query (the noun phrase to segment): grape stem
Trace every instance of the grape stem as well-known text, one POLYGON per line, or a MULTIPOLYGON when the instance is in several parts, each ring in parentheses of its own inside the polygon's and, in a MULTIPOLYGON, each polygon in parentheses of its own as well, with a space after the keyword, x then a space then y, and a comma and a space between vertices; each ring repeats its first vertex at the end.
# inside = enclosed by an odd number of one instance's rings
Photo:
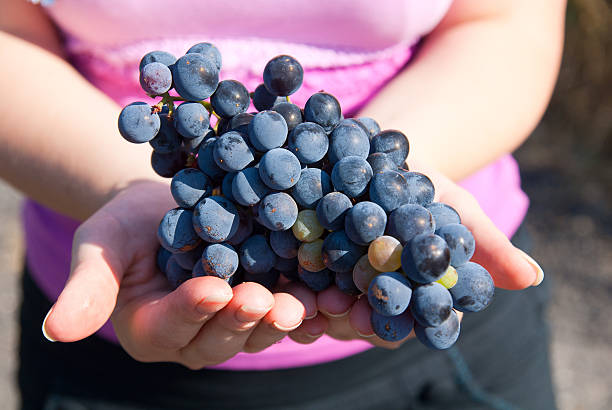
POLYGON ((285 97, 287 102, 290 103, 291 103, 290 97, 288 96, 285 97))

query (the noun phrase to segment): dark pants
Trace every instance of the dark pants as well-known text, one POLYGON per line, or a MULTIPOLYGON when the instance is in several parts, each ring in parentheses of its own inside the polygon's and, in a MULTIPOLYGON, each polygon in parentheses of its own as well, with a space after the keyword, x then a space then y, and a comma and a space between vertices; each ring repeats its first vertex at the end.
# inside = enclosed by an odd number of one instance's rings
POLYGON ((320 365, 283 370, 259 371, 189 370, 173 363, 140 363, 130 358, 121 348, 94 336, 75 343, 50 343, 41 335, 41 323, 51 304, 38 288, 27 271, 23 275, 23 301, 20 314, 21 326, 19 380, 23 409, 180 409, 184 408, 233 409, 452 409, 516 408, 542 410, 556 408, 552 389, 549 358, 549 333, 544 313, 548 292, 547 280, 541 287, 515 292, 497 290, 492 304, 484 312, 465 315, 459 340, 450 352, 428 350, 413 338, 395 352, 377 348, 348 358, 320 365))

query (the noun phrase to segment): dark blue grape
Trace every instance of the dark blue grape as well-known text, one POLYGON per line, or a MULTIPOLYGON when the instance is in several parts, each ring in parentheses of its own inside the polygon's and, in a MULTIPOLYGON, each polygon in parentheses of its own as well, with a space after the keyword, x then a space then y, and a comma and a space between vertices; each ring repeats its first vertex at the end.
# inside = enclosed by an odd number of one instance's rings
POLYGON ((345 195, 340 192, 332 192, 325 195, 318 203, 316 209, 317 217, 321 225, 325 228, 332 231, 344 228, 344 221, 346 213, 352 206, 350 199, 345 195))
POLYGON ((353 280, 353 275, 352 270, 348 272, 339 272, 335 274, 335 281, 336 285, 339 289, 339 290, 348 295, 357 296, 363 293, 358 289, 353 280))
POLYGON ((431 213, 434 219, 436 228, 437 229, 445 225, 455 223, 462 223, 459 214, 450 206, 446 204, 439 202, 433 202, 425 206, 431 213))
MULTIPOLYGON (((298 280, 297 270, 298 268, 298 259, 297 257, 286 259, 288 258, 278 257, 276 262, 274 268, 282 273, 287 277, 294 280, 298 280)), ((279 231, 282 232, 287 232, 285 231, 279 231)), ((272 237, 270 235, 270 240, 272 237)))
POLYGON ((307 209, 315 209, 320 199, 329 193, 333 190, 331 179, 327 173, 317 168, 306 168, 301 171, 300 177, 296 185, 293 186, 291 194, 297 203, 301 206, 307 209))
POLYGON ((328 269, 324 269, 320 271, 316 272, 312 272, 305 269, 301 266, 298 266, 298 271, 299 279, 310 289, 315 292, 319 292, 324 290, 330 287, 334 282, 335 278, 335 274, 328 269))
POLYGON ((221 278, 226 279, 234 274, 238 268, 239 264, 239 256, 231 245, 224 243, 210 244, 204 249, 201 258, 203 268, 207 275, 214 276, 221 278))
POLYGON ((404 245, 417 235, 422 234, 433 234, 435 229, 435 223, 431 213, 425 208, 417 204, 404 204, 396 209, 390 214, 387 227, 388 234, 396 238, 404 245))
POLYGON ((202 243, 192 250, 186 252, 182 252, 174 253, 176 259, 180 266, 184 269, 191 271, 196 263, 200 261, 201 259, 204 248, 204 244, 202 243))
POLYGON ((218 138, 213 147, 213 157, 217 165, 222 169, 229 172, 236 172, 242 170, 251 163, 254 159, 253 153, 246 142, 242 134, 235 131, 231 131, 225 133, 218 138))
POLYGON ((165 273, 168 260, 171 257, 172 253, 163 247, 159 246, 156 256, 156 265, 159 270, 163 273, 165 273))
POLYGON ((394 316, 402 314, 408 307, 411 299, 412 289, 408 280, 404 276, 397 272, 385 272, 372 279, 369 286, 367 295, 370 306, 379 314, 385 316, 394 316))
POLYGON ((145 66, 150 63, 157 62, 161 63, 169 67, 169 66, 173 65, 176 61, 176 57, 169 53, 164 51, 153 51, 146 54, 141 60, 139 64, 139 71, 142 71, 145 66))
POLYGON ((342 120, 333 130, 330 137, 330 143, 328 153, 328 158, 333 165, 345 157, 356 156, 365 159, 368 157, 370 149, 369 139, 366 132, 353 120, 342 120))
POLYGON ((227 173, 224 177, 222 181, 221 190, 223 196, 229 200, 233 202, 237 201, 234 199, 232 191, 233 187, 233 181, 237 173, 227 173))
POLYGON ((284 230, 282 231, 271 231, 269 237, 270 245, 275 253, 281 258, 291 259, 296 258, 298 254, 298 250, 300 243, 293 234, 291 230, 284 230))
POLYGON ((215 113, 224 118, 230 118, 238 114, 246 112, 250 103, 250 97, 247 89, 243 84, 235 80, 222 80, 218 85, 215 91, 210 98, 211 104, 215 113))
POLYGON ((360 245, 367 245, 376 238, 384 234, 387 221, 387 216, 384 210, 378 205, 372 202, 367 201, 363 201, 357 203, 351 208, 347 212, 344 225, 346 234, 352 241, 360 245))
POLYGON ((349 239, 345 232, 340 230, 331 233, 325 238, 322 249, 322 255, 324 264, 331 270, 335 272, 346 272, 352 270, 355 264, 362 255, 366 253, 366 249, 363 247, 356 244, 349 239))
POLYGON ((270 271, 262 273, 254 274, 247 272, 244 273, 243 280, 245 282, 253 282, 258 283, 263 286, 267 288, 268 290, 273 291, 277 283, 280 276, 280 272, 275 269, 271 269, 270 271))
POLYGON ((408 311, 396 316, 384 316, 379 314, 375 311, 372 311, 371 318, 371 324, 374 331, 377 336, 386 341, 394 342, 399 341, 407 337, 414 327, 414 320, 408 311))
POLYGON ((169 119, 167 114, 160 114, 160 129, 157 135, 149 143, 156 152, 163 154, 167 154, 171 152, 176 151, 181 147, 182 139, 175 129, 171 119, 169 119))
POLYGON ((250 237, 253 232, 253 221, 251 217, 245 212, 239 212, 239 225, 237 230, 235 234, 230 237, 227 241, 230 245, 236 246, 240 244, 250 237))
POLYGON ((167 92, 172 87, 172 75, 170 69, 162 63, 158 62, 153 62, 144 66, 140 72, 139 81, 142 88, 146 93, 152 96, 158 96, 167 92))
POLYGON ((267 152, 260 160, 259 169, 260 176, 263 182, 272 189, 279 190, 285 190, 290 188, 298 182, 301 172, 301 165, 296 156, 286 149, 276 148, 267 152))
POLYGON ((324 92, 320 92, 312 95, 307 101, 304 108, 304 121, 317 123, 323 127, 326 132, 331 132, 334 127, 341 121, 342 115, 340 105, 338 101, 333 95, 324 92))
POLYGON ((395 130, 385 130, 374 136, 371 141, 371 153, 386 153, 395 164, 397 167, 401 167, 405 162, 409 152, 409 145, 407 137, 402 132, 395 130))
POLYGON ((254 115, 249 113, 240 113, 233 117, 230 121, 228 127, 228 131, 236 131, 242 133, 240 134, 248 135, 248 126, 254 117, 254 115))
POLYGON ((195 138, 191 139, 185 138, 183 140, 183 151, 194 156, 198 154, 199 149, 203 142, 211 138, 215 138, 215 134, 213 130, 209 128, 205 133, 205 134, 200 137, 195 138))
POLYGON ((191 270, 187 270, 181 267, 176 258, 176 255, 172 255, 169 259, 166 266, 165 275, 173 289, 177 288, 183 283, 191 278, 192 276, 191 270))
POLYGON ((205 107, 201 104, 196 102, 184 102, 177 107, 174 113, 174 125, 178 133, 185 138, 190 139, 201 137, 209 130, 210 119, 209 114, 205 107))
POLYGON ((249 140, 255 149, 261 152, 266 152, 272 149, 281 147, 285 142, 287 138, 288 128, 285 120, 280 114, 274 111, 265 110, 257 113, 249 124, 248 129, 249 140))
POLYGON ((203 55, 214 61, 217 70, 220 70, 222 66, 222 58, 221 54, 217 48, 211 43, 204 42, 196 44, 189 49, 186 54, 193 53, 198 53, 203 55))
POLYGON ((296 221, 298 213, 298 209, 297 205, 290 195, 282 192, 270 194, 263 198, 259 207, 259 219, 260 223, 270 230, 275 231, 289 229, 296 221))
POLYGON ((119 131, 123 138, 132 143, 144 143, 153 139, 157 134, 161 126, 159 114, 153 112, 150 106, 143 102, 134 102, 123 108, 118 119, 118 125, 119 131))
POLYGON ((270 189, 264 184, 259 175, 259 169, 252 167, 250 168, 246 168, 236 173, 232 183, 232 195, 235 201, 244 206, 253 205, 257 203, 270 192, 270 189))
POLYGON ((186 252, 195 248, 202 242, 196 233, 192 224, 193 212, 182 208, 176 208, 167 212, 162 219, 159 225, 157 233, 158 239, 161 245, 172 253, 181 252, 186 252))
POLYGON ((369 138, 370 140, 381 131, 381 129, 379 125, 374 119, 367 117, 361 117, 357 119, 359 122, 363 124, 368 131, 369 138))
POLYGON ((464 225, 458 224, 447 224, 436 230, 436 234, 443 238, 448 245, 450 252, 450 262, 453 267, 457 267, 462 265, 470 260, 475 252, 475 241, 472 234, 464 225))
POLYGON ((173 66, 172 74, 174 79, 175 89, 179 95, 187 100, 194 101, 199 101, 207 98, 211 96, 215 90, 219 81, 219 70, 216 66, 213 60, 201 54, 195 53, 189 53, 179 58, 173 66))
POLYGON ((434 327, 424 327, 417 323, 416 322, 414 328, 417 339, 423 344, 431 349, 440 350, 450 348, 456 341, 460 333, 460 322, 457 315, 453 310, 447 319, 441 325, 434 327))
POLYGON ((381 173, 388 170, 396 170, 397 168, 394 162, 390 159, 388 155, 384 153, 372 153, 367 158, 368 163, 370 164, 372 168, 373 174, 381 173))
POLYGON ((270 110, 275 104, 286 100, 282 97, 280 97, 269 93, 266 88, 264 84, 260 84, 255 90, 252 95, 253 104, 258 111, 270 110))
POLYGON ((264 236, 262 235, 254 235, 242 243, 239 255, 241 265, 246 271, 254 274, 263 273, 270 271, 276 262, 277 257, 268 244, 264 236))
POLYGON ((434 187, 432 182, 426 175, 416 172, 406 172, 402 174, 405 178, 407 183, 407 195, 409 203, 416 203, 425 206, 433 201, 435 193, 434 187))
POLYGON ((335 164, 332 170, 331 176, 332 182, 336 190, 342 192, 352 199, 360 196, 366 192, 369 183, 373 176, 372 169, 367 161, 363 158, 355 156, 350 156, 344 158, 335 164))
POLYGON ((231 123, 231 119, 225 118, 219 118, 216 127, 216 135, 220 136, 229 131, 230 123, 231 123))
POLYGON ((209 179, 205 174, 198 170, 193 168, 187 168, 176 173, 171 182, 171 193, 177 204, 183 208, 193 208, 200 199, 208 195, 212 192, 212 187, 209 179))
POLYGON ((302 84, 303 80, 303 69, 300 63, 293 57, 286 55, 280 55, 270 60, 266 65, 263 74, 263 79, 265 87, 271 94, 281 96, 288 96, 296 92, 302 84))
POLYGON ((444 286, 435 282, 433 282, 416 287, 413 291, 410 305, 411 313, 415 320, 422 326, 427 327, 439 326, 447 319, 451 313, 453 304, 452 296, 444 286))
POLYGON ((204 276, 207 276, 206 272, 204 271, 201 259, 195 263, 193 267, 191 272, 192 274, 192 278, 204 276))
POLYGON ((199 149, 198 153, 197 162, 199 169, 207 175, 213 180, 218 180, 224 177, 225 173, 216 163, 214 159, 213 151, 217 138, 213 137, 203 141, 199 149))
POLYGON ((402 267, 407 276, 415 282, 422 283, 427 283, 436 281, 442 277, 450 265, 450 252, 446 243, 442 238, 434 234, 421 234, 414 237, 408 245, 402 250, 402 267))
POLYGON ((288 127, 289 132, 293 130, 296 126, 303 122, 303 117, 301 109, 296 105, 282 99, 275 103, 271 109, 277 112, 282 115, 286 122, 288 127))
POLYGON ((305 164, 312 164, 324 158, 329 146, 329 140, 325 131, 320 125, 310 122, 305 122, 296 126, 290 134, 288 140, 288 149, 295 154, 300 161, 305 164))
POLYGON ((186 158, 186 154, 180 150, 176 150, 166 154, 153 151, 151 157, 151 165, 154 171, 160 176, 167 178, 171 178, 178 172, 185 167, 186 158))
POLYGON ((486 308, 490 303, 494 294, 495 286, 492 278, 488 271, 478 264, 473 262, 468 262, 456 268, 459 281, 449 290, 452 296, 454 308, 463 312, 479 312, 486 308))
POLYGON ((370 200, 378 204, 387 212, 391 212, 407 202, 408 204, 408 195, 407 197, 408 184, 404 176, 398 172, 394 171, 385 171, 381 173, 374 174, 371 181, 369 190, 370 200))
POLYGON ((223 197, 217 196, 202 199, 195 207, 193 214, 193 226, 198 235, 207 242, 212 243, 218 243, 223 242, 229 239, 237 232, 239 224, 239 217, 237 209, 230 201, 223 197))

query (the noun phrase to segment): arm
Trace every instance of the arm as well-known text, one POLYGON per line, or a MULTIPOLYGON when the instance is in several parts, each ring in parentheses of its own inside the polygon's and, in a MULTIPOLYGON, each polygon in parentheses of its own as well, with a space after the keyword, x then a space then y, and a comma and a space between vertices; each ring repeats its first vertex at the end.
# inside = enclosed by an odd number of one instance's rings
POLYGON ((62 56, 63 50, 57 34, 51 22, 41 8, 22 1, 9 1, 4 3, 0 21, 0 61, 4 61, 0 78, 0 86, 5 102, 0 122, 0 177, 33 199, 62 213, 80 219, 85 219, 106 202, 119 190, 132 181, 150 179, 161 181, 150 168, 148 158, 150 151, 148 144, 138 146, 124 142, 116 129, 120 107, 84 79, 62 56))
POLYGON ((406 69, 384 88, 359 115, 378 119, 383 128, 403 129, 411 143, 411 157, 435 166, 444 174, 455 180, 465 177, 501 156, 516 149, 534 129, 546 108, 555 83, 562 52, 565 1, 541 2, 518 0, 480 1, 476 0, 455 0, 444 20, 426 39, 417 57, 406 69))

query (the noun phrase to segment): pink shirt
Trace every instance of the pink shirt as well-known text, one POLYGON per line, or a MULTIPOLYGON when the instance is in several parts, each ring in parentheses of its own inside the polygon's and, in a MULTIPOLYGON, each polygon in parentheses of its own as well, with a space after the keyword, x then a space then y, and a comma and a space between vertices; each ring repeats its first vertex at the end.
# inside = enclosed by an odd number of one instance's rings
MULTIPOLYGON (((291 54, 304 66, 304 84, 291 100, 301 106, 312 93, 324 89, 338 98, 347 117, 355 113, 392 78, 403 68, 413 55, 414 45, 437 25, 449 8, 451 0, 394 0, 382 2, 351 0, 287 2, 290 6, 281 8, 275 0, 235 0, 230 2, 191 0, 174 3, 170 8, 167 1, 148 0, 144 9, 142 1, 128 0, 112 4, 102 0, 57 0, 46 10, 66 37, 66 46, 77 69, 97 87, 121 105, 148 100, 138 84, 138 62, 145 53, 152 50, 166 50, 179 57, 193 44, 203 41, 213 42, 224 56, 221 77, 240 80, 251 91, 262 82, 261 74, 267 61, 277 54, 291 54)), ((31 201, 26 201, 24 212, 28 264, 37 283, 51 300, 56 300, 69 274, 71 240, 78 223, 31 201)), ((487 214, 508 236, 512 235, 524 217, 529 202, 521 190, 517 164, 508 154, 461 183, 474 194, 487 214)), ((235 370, 284 368, 304 366, 338 359, 367 350, 371 345, 362 341, 342 342, 325 336, 310 346, 298 344, 287 338, 258 354, 241 353, 216 368, 235 370)), ((110 321, 97 333, 103 338, 116 341, 110 321)))

